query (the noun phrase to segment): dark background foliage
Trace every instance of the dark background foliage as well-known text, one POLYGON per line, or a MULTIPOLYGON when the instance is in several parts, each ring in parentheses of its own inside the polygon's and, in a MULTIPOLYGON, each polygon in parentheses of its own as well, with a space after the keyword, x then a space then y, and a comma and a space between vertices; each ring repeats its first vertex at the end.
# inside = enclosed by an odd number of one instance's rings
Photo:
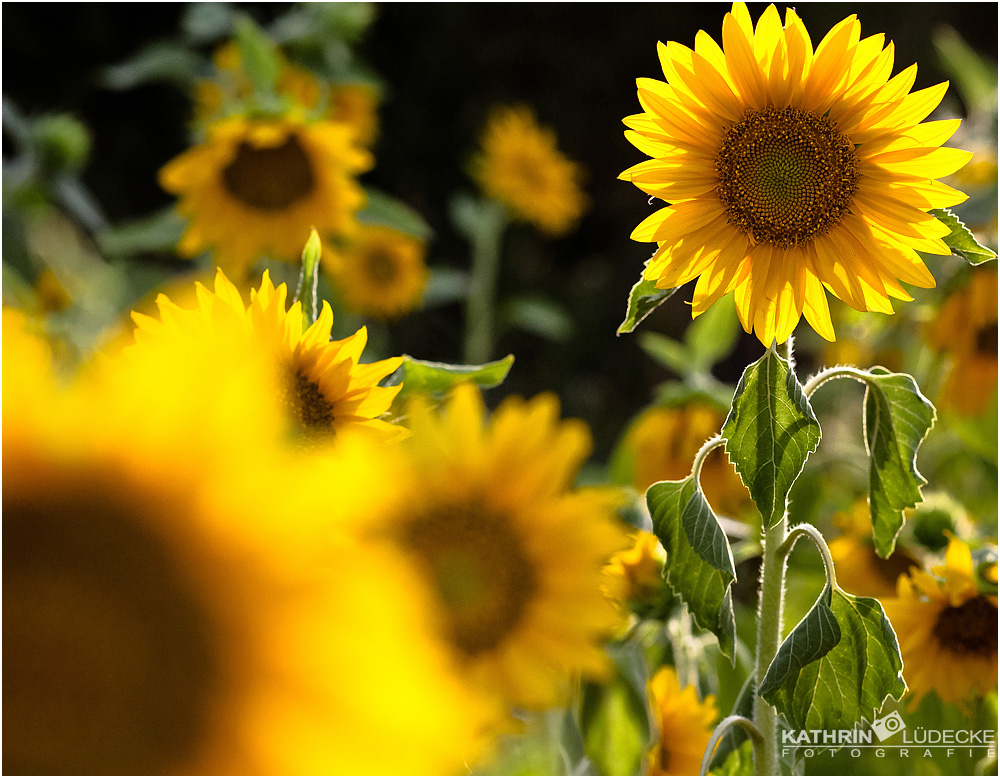
MULTIPOLYGON (((501 393, 555 390, 563 397, 566 414, 585 417, 594 428, 600 454, 605 455, 628 418, 652 398, 656 385, 671 375, 641 353, 635 335, 615 336, 628 292, 651 248, 628 240, 628 234, 651 209, 641 191, 615 178, 620 171, 644 158, 622 135, 621 117, 640 111, 633 86, 635 77, 661 77, 655 42, 675 40, 691 46, 699 28, 719 39, 726 5, 691 3, 627 4, 623 3, 447 4, 393 3, 378 6, 376 19, 359 45, 360 56, 387 82, 375 168, 363 180, 396 196, 421 212, 436 232, 430 253, 431 265, 467 268, 467 248, 449 223, 448 202, 456 192, 473 189, 464 168, 491 105, 523 101, 535 107, 542 122, 556 129, 563 152, 585 166, 591 207, 576 233, 552 240, 523 225, 508 231, 500 295, 529 290, 545 294, 563 305, 575 323, 571 338, 559 344, 513 328, 501 334, 495 357, 514 351, 517 361, 501 393)), ((158 168, 187 145, 188 97, 172 84, 152 84, 121 92, 108 91, 100 82, 100 69, 129 57, 152 42, 177 35, 183 4, 6 4, 3 16, 4 93, 29 115, 60 110, 73 113, 91 128, 95 146, 83 179, 113 222, 146 214, 171 202, 155 183, 158 168)), ((950 24, 983 56, 996 60, 996 3, 843 4, 809 3, 797 7, 816 45, 832 25, 853 12, 861 17, 864 35, 883 32, 896 43, 896 69, 919 61, 916 89, 945 80, 930 39, 935 28, 950 24)), ((391 326, 393 350, 426 359, 458 361, 461 349, 461 307, 452 305, 419 312, 391 326)), ((688 325, 687 289, 657 311, 642 327, 677 335, 688 325)), ((734 383, 745 365, 763 351, 755 338, 746 335, 715 372, 720 379, 734 383)), ((263 3, 242 6, 263 24, 288 9, 286 4, 263 3)), ((947 99, 957 112, 963 109, 953 89, 947 99)), ((766 6, 751 3, 751 15, 756 19, 766 6)))

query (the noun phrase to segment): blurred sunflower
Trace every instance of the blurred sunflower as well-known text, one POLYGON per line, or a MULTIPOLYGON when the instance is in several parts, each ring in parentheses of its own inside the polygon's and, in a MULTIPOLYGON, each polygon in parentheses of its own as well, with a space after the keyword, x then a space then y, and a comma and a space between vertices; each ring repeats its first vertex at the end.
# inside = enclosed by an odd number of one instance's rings
POLYGON ((252 348, 224 353, 184 343, 185 360, 175 360, 169 378, 151 361, 108 358, 94 367, 87 381, 62 390, 45 380, 44 346, 4 315, 3 461, 4 772, 24 774, 328 774, 441 772, 458 770, 477 736, 466 694, 457 684, 431 631, 430 605, 411 593, 403 602, 398 593, 417 591, 401 562, 382 551, 323 532, 286 511, 287 491, 316 513, 327 494, 318 481, 297 480, 295 467, 279 464, 248 420, 259 417, 263 401, 251 376, 259 368, 252 348), (205 383, 207 365, 222 361, 218 382, 205 383))
POLYGON ((765 345, 786 340, 802 316, 826 340, 835 339, 825 289, 860 311, 893 312, 890 298, 912 300, 899 281, 927 288, 936 284, 917 253, 951 254, 942 239, 950 230, 926 211, 960 204, 967 196, 935 179, 954 173, 971 158, 969 152, 940 147, 959 127, 959 120, 919 123, 940 103, 947 83, 911 93, 917 66, 912 66, 890 79, 895 48, 881 34, 860 40, 860 24, 853 15, 834 26, 814 51, 806 28, 793 10, 788 8, 783 28, 776 7, 769 5, 754 28, 745 4, 736 2, 723 21, 723 49, 704 31, 697 34, 694 51, 674 41, 657 47, 668 83, 639 78, 638 94, 644 113, 625 118, 627 139, 652 158, 623 172, 620 177, 670 204, 648 217, 632 233, 633 240, 658 243, 644 274, 660 288, 674 288, 698 277, 692 312, 697 317, 724 294, 734 291, 737 310, 745 331, 753 331, 765 345))
POLYGON ((265 270, 259 290, 252 290, 250 306, 245 305, 239 293, 220 268, 216 276, 214 293, 197 283, 198 308, 184 310, 162 294, 157 299, 160 319, 134 312, 136 343, 131 352, 151 351, 155 360, 157 343, 213 341, 220 352, 228 349, 233 341, 248 342, 268 357, 273 370, 261 391, 272 392, 282 399, 285 413, 300 434, 311 439, 325 439, 346 429, 363 430, 387 440, 405 435, 404 429, 377 418, 388 410, 400 387, 379 387, 377 383, 395 370, 403 359, 398 357, 365 364, 359 362, 368 337, 364 327, 344 340, 330 342, 333 314, 326 301, 317 320, 303 332, 303 316, 300 301, 287 308, 287 287, 283 284, 275 288, 265 270))
MULTIPOLYGON (((338 507, 345 520, 363 522, 374 534, 407 553, 440 607, 440 633, 462 675, 492 703, 544 709, 562 699, 574 674, 602 675, 608 670, 602 644, 622 621, 614 604, 601 590, 607 579, 603 570, 612 554, 627 545, 627 537, 613 515, 620 498, 616 490, 570 490, 572 480, 589 447, 589 436, 582 422, 559 421, 557 400, 548 394, 529 401, 506 399, 485 427, 483 401, 474 385, 456 388, 440 416, 431 412, 425 402, 411 405, 412 436, 401 448, 381 449, 378 466, 368 468, 380 486, 373 490, 347 465, 330 467, 330 472, 351 473, 350 480, 339 492, 338 507)), ((371 458, 360 449, 351 459, 369 462, 371 458)))
POLYGON ((352 130, 344 123, 325 121, 306 122, 293 112, 279 118, 256 118, 238 115, 210 124, 205 142, 182 153, 162 168, 159 177, 162 188, 180 197, 177 209, 190 221, 177 247, 181 256, 192 257, 212 249, 216 264, 241 281, 260 256, 296 263, 313 226, 323 236, 348 234, 356 228, 355 213, 363 206, 364 194, 354 177, 372 167, 372 157, 354 143, 352 130))
POLYGON ((329 105, 327 115, 330 119, 345 123, 353 129, 358 143, 369 148, 376 140, 379 130, 378 111, 378 94, 372 86, 364 83, 332 84, 329 90, 329 105))
POLYGON ((635 532, 633 546, 613 554, 606 569, 613 582, 609 587, 609 593, 622 601, 652 599, 661 591, 663 583, 663 571, 666 560, 666 554, 655 535, 642 530, 635 532))
POLYGON ((952 366, 941 392, 939 402, 942 406, 953 408, 963 415, 979 415, 996 402, 998 362, 998 271, 994 266, 973 271, 970 282, 947 298, 927 332, 927 339, 931 347, 952 357, 952 366))
POLYGON ((911 709, 915 709, 923 697, 932 689, 943 702, 963 704, 975 693, 984 694, 997 687, 998 608, 997 597, 978 593, 970 548, 954 536, 947 547, 944 565, 932 568, 933 576, 919 569, 899 579, 897 597, 883 602, 886 613, 897 635, 903 660, 903 675, 912 694, 911 709))
POLYGON ((653 712, 653 718, 659 734, 658 743, 649 753, 648 775, 700 775, 703 754, 711 737, 713 726, 719 715, 713 695, 699 701, 696 689, 690 685, 681 690, 675 668, 668 666, 660 668, 649 683, 649 691, 653 712))
POLYGON ((558 151, 554 131, 538 127, 532 110, 524 106, 495 108, 489 118, 481 140, 482 152, 472 159, 472 173, 485 195, 502 203, 515 217, 533 224, 546 233, 556 236, 570 232, 586 209, 586 197, 580 187, 582 169, 558 151))
POLYGON ((837 582, 844 590, 856 595, 880 598, 892 597, 896 592, 897 579, 914 567, 920 567, 920 562, 899 545, 886 560, 876 553, 872 538, 872 526, 867 499, 861 499, 854 504, 848 513, 842 513, 834 516, 834 524, 842 530, 842 534, 829 542, 828 546, 835 566, 837 582))
POLYGON ((396 318, 416 308, 420 303, 429 273, 424 262, 425 245, 416 238, 393 229, 377 226, 363 226, 343 249, 326 252, 330 259, 327 265, 344 306, 352 311, 382 319, 396 318))
MULTIPOLYGON (((633 463, 633 483, 638 492, 644 492, 653 483, 663 480, 677 480, 685 478, 690 474, 694 458, 701 446, 722 428, 724 416, 709 405, 695 402, 682 407, 654 407, 643 413, 633 424, 626 434, 624 446, 630 452, 633 463)), ((706 498, 715 511, 731 517, 741 517, 753 504, 749 494, 721 447, 708 454, 701 471, 700 483, 706 498)))

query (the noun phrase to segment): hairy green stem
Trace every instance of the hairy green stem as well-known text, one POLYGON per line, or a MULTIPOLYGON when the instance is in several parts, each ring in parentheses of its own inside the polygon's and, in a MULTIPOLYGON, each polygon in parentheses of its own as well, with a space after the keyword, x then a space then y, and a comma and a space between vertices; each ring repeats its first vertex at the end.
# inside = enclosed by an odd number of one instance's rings
POLYGON ((692 476, 698 484, 700 477, 700 472, 704 462, 710 452, 716 448, 724 444, 725 440, 719 435, 715 435, 706 441, 695 455, 692 467, 692 476))
MULTIPOLYGON (((762 546, 761 582, 759 591, 758 624, 754 673, 755 683, 759 685, 776 654, 781 640, 783 627, 784 584, 786 557, 780 550, 788 534, 788 514, 786 502, 785 510, 779 521, 771 527, 763 531, 762 546)), ((753 723, 762 737, 754 753, 755 771, 756 775, 780 775, 778 752, 778 719, 776 710, 759 696, 754 697, 753 723)), ((777 353, 787 359, 793 371, 792 338, 776 348, 777 353)))
POLYGON ((809 397, 822 385, 830 381, 841 378, 853 378, 862 382, 867 382, 872 376, 865 371, 855 368, 847 366, 835 366, 837 367, 826 368, 812 377, 804 384, 803 389, 804 394, 809 397))
POLYGON ((475 228, 469 236, 472 243, 472 273, 466 303, 464 358, 465 364, 480 364, 489 360, 493 350, 496 288, 499 270, 503 232, 506 225, 506 216, 501 205, 489 201, 485 201, 475 228))
POLYGON ((810 538, 822 556, 828 583, 832 588, 837 586, 834 564, 830 550, 823 536, 817 528, 810 524, 798 524, 792 529, 777 552, 787 559, 799 538, 806 536, 810 538))
POLYGON ((747 732, 755 746, 759 747, 762 742, 762 737, 753 722, 743 716, 733 715, 722 720, 716 727, 712 734, 709 742, 704 753, 699 775, 707 775, 718 742, 727 731, 734 726, 740 726, 747 732))

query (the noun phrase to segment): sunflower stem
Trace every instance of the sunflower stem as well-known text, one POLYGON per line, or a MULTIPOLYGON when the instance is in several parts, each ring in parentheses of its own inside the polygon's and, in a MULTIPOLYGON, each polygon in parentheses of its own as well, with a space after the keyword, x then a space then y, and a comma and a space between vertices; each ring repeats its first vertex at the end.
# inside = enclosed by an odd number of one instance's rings
POLYGON ((465 364, 481 364, 488 361, 493 350, 496 287, 500 261, 502 238, 507 220, 505 211, 501 205, 489 200, 480 202, 475 214, 474 222, 466 232, 472 246, 472 273, 466 305, 464 360, 465 364))
POLYGON ((831 553, 823 536, 818 529, 810 524, 797 524, 790 532, 778 550, 779 555, 787 559, 799 538, 807 536, 811 539, 822 556, 828 584, 834 589, 837 585, 834 565, 831 553))
POLYGON ((739 726, 745 730, 750 737, 754 745, 759 748, 762 742, 762 736, 752 721, 742 716, 732 715, 722 720, 716 727, 712 734, 709 742, 704 753, 699 775, 707 775, 713 756, 719 741, 726 732, 734 726, 739 726))
MULTIPOLYGON (((779 521, 762 532, 762 558, 758 613, 758 624, 754 676, 757 686, 766 673, 776 654, 782 637, 783 625, 784 581, 787 557, 781 553, 781 548, 788 534, 788 513, 786 500, 785 509, 779 521)), ((780 775, 780 768, 778 754, 778 719, 776 710, 758 695, 754 699, 753 722, 762 737, 754 752, 755 770, 756 775, 780 775)), ((790 369, 794 370, 792 347, 792 337, 775 350, 789 362, 790 369)))

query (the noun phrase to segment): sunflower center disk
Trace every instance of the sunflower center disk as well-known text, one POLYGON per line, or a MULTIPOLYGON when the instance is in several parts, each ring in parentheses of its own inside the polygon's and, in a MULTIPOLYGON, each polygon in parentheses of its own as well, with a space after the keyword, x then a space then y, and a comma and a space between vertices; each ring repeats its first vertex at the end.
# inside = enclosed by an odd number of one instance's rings
POLYGON ((997 621, 998 615, 997 607, 980 595, 958 607, 948 607, 939 614, 934 626, 934 633, 941 645, 957 653, 987 656, 996 654, 998 646, 997 621))
POLYGON ((410 523, 404 532, 403 543, 420 557, 440 598, 452 642, 463 655, 472 657, 495 648, 517 627, 536 588, 534 568, 526 556, 521 542, 507 518, 476 504, 442 505, 432 513, 410 523))
POLYGON ((390 284, 396 280, 398 273, 397 265, 393 258, 388 254, 382 251, 374 251, 369 255, 366 265, 369 277, 374 283, 381 286, 385 286, 390 284))
POLYGON ((977 330, 975 338, 975 349, 977 354, 996 357, 998 353, 998 335, 997 322, 994 321, 977 330))
POLYGON ((258 148, 245 141, 240 143, 233 161, 221 172, 224 188, 236 199, 250 208, 271 212, 284 210, 310 194, 315 184, 315 177, 309 156, 295 135, 290 135, 284 143, 278 146, 258 148))
POLYGON ((119 491, 87 488, 4 500, 3 589, 4 627, 4 769, 19 774, 161 774, 173 772, 196 752, 207 725, 211 700, 217 692, 220 670, 213 621, 162 539, 136 519, 133 506, 124 505, 119 491))
POLYGON ((847 214, 858 180, 857 163, 853 144, 825 117, 788 107, 782 109, 748 110, 743 119, 727 132, 716 160, 719 182, 717 191, 731 222, 748 234, 755 243, 768 243, 785 248, 800 244, 826 232, 847 214))
POLYGON ((292 372, 290 386, 284 398, 286 404, 303 431, 312 433, 321 432, 330 432, 334 421, 333 405, 328 401, 318 384, 305 377, 302 373, 296 370, 292 372))

